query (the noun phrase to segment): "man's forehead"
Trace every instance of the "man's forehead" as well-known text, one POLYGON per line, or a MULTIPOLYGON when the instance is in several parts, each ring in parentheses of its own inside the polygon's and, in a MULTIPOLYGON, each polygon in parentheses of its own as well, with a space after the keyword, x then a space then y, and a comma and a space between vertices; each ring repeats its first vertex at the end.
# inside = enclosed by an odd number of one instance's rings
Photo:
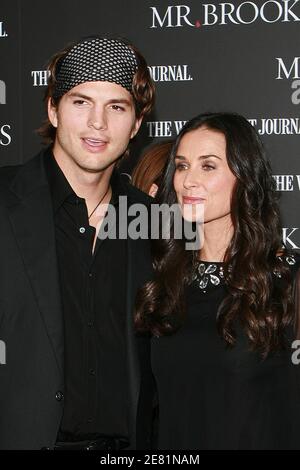
POLYGON ((70 89, 66 94, 71 97, 76 96, 81 96, 92 99, 101 98, 106 99, 127 101, 130 103, 134 102, 132 96, 125 88, 118 84, 112 82, 104 81, 94 81, 90 82, 85 82, 78 85, 70 89))

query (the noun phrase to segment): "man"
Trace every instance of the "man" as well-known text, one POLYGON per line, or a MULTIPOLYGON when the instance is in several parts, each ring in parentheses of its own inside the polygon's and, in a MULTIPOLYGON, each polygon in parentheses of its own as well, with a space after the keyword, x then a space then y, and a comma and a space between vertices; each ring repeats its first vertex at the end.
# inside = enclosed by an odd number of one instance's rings
POLYGON ((146 196, 123 180, 116 169, 116 164, 139 129, 143 118, 152 108, 154 91, 145 60, 132 46, 123 41, 94 36, 84 39, 56 54, 49 64, 50 76, 46 96, 49 118, 40 133, 52 144, 23 166, 0 169, 1 264, 0 273, 0 339, 6 344, 6 364, 0 365, 0 449, 96 449, 107 450, 149 448, 151 429, 152 378, 150 368, 149 338, 135 335, 133 325, 134 300, 137 290, 152 274, 147 240, 115 239, 101 239, 97 236, 103 219, 102 205, 111 202, 117 210, 120 196, 127 197, 128 205, 135 203, 149 204, 146 196))

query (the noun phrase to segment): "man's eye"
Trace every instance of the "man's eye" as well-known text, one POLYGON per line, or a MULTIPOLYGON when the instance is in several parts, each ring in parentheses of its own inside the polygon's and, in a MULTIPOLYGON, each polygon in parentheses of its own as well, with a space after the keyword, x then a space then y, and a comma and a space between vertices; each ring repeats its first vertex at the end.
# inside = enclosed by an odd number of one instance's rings
POLYGON ((124 111, 125 108, 122 106, 115 104, 113 106, 112 104, 112 109, 119 111, 124 111))
POLYGON ((75 100, 74 99, 73 104, 80 105, 86 104, 87 102, 83 100, 75 100))

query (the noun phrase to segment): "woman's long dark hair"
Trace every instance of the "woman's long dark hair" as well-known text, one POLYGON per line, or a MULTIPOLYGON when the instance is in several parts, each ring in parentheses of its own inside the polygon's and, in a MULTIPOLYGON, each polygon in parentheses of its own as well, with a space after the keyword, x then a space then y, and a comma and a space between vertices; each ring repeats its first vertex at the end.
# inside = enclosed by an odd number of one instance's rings
MULTIPOLYGON (((229 167, 236 179, 235 189, 232 196, 231 209, 234 233, 224 257, 224 269, 228 294, 220 306, 217 324, 219 333, 229 345, 233 346, 236 340, 235 327, 237 321, 242 325, 252 348, 260 352, 264 357, 283 345, 284 329, 292 320, 291 282, 289 269, 278 257, 278 253, 285 253, 282 247, 280 214, 274 180, 261 141, 255 130, 244 117, 231 113, 206 113, 195 117, 183 127, 176 140, 167 165, 165 174, 156 198, 156 203, 173 205, 177 200, 173 184, 175 169, 174 157, 182 137, 191 131, 203 127, 223 133, 226 139, 226 154, 229 167), (273 272, 281 279, 276 283, 273 272)), ((152 240, 155 278, 140 289, 137 299, 135 323, 138 331, 149 331, 155 335, 164 335, 173 333, 183 323, 185 316, 185 288, 190 281, 197 253, 185 250, 185 240, 171 239, 152 240)))

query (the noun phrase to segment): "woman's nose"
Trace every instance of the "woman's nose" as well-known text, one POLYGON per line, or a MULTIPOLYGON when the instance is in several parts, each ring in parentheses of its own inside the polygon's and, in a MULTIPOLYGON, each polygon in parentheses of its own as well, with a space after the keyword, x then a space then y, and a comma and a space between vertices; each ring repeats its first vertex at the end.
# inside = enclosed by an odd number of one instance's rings
POLYGON ((199 179, 199 175, 197 175, 195 171, 191 170, 187 170, 185 173, 185 177, 183 183, 184 187, 188 189, 189 188, 195 187, 199 186, 200 182, 199 179))

